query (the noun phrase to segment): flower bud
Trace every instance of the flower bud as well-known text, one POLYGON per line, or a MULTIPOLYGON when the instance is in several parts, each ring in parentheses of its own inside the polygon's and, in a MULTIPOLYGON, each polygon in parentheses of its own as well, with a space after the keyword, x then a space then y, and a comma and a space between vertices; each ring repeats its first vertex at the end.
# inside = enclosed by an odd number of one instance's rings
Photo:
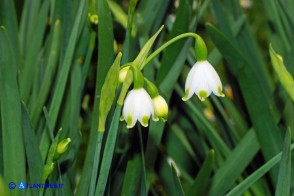
POLYGON ((122 68, 119 73, 119 82, 122 83, 124 82, 130 67, 128 66, 123 68, 122 68))
POLYGON ((154 108, 154 112, 156 116, 160 118, 161 120, 166 121, 168 116, 168 106, 165 100, 162 96, 159 95, 153 98, 152 99, 152 103, 154 108))
POLYGON ((66 138, 59 142, 56 148, 55 155, 54 153, 54 158, 55 160, 59 159, 59 157, 67 151, 71 142, 71 139, 70 138, 66 138))

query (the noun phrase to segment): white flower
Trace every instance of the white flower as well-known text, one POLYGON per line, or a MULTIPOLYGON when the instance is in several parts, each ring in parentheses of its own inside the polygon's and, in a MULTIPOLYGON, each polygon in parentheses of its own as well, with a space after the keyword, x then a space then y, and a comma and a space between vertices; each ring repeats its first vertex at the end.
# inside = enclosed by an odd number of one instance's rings
POLYGON ((211 64, 206 60, 202 61, 196 62, 190 71, 187 77, 185 87, 185 95, 182 99, 185 101, 191 98, 194 92, 197 95, 201 101, 203 101, 213 92, 215 95, 223 97, 224 95, 222 92, 222 84, 220 79, 217 73, 211 64))
POLYGON ((152 98, 152 103, 154 108, 155 116, 160 118, 164 121, 166 121, 168 114, 168 106, 165 100, 162 96, 158 95, 156 97, 152 98))
POLYGON ((124 102, 122 120, 125 120, 127 124, 127 128, 133 128, 137 120, 141 123, 142 126, 147 127, 151 114, 153 118, 153 120, 157 120, 154 116, 154 109, 153 107, 151 98, 145 89, 141 88, 139 89, 134 89, 129 92, 124 102))

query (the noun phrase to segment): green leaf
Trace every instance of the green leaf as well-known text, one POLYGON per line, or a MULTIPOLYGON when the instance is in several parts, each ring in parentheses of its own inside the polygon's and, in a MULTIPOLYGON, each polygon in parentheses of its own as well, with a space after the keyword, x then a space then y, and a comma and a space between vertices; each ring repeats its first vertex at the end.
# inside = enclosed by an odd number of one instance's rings
POLYGON ((27 38, 26 43, 22 47, 24 57, 24 61, 20 67, 20 73, 19 77, 20 91, 21 96, 25 103, 28 103, 32 100, 28 98, 30 98, 32 89, 34 83, 32 79, 29 80, 28 78, 33 78, 37 77, 37 73, 36 70, 38 64, 37 60, 41 50, 45 34, 46 27, 47 23, 48 12, 50 3, 49 1, 44 1, 38 10, 35 17, 29 19, 32 23, 27 33, 27 38), (31 39, 32 36, 35 39, 31 39))
POLYGON ((98 171, 100 164, 100 158, 102 142, 104 134, 104 132, 98 132, 98 136, 96 141, 96 145, 93 164, 94 165, 93 170, 91 177, 91 179, 89 189, 89 195, 94 195, 95 192, 96 182, 98 171))
POLYGON ((289 72, 287 70, 283 62, 283 58, 280 55, 275 52, 272 46, 273 45, 270 45, 269 54, 270 52, 271 61, 274 69, 277 75, 279 80, 286 91, 289 95, 291 98, 293 102, 294 100, 294 82, 293 78, 289 72))
POLYGON ((142 135, 142 129, 139 124, 137 130, 129 133, 132 135, 130 136, 131 146, 129 150, 128 151, 128 160, 127 167, 125 172, 122 190, 121 195, 147 195, 146 190, 146 175, 145 166, 144 151, 144 147, 142 135))
POLYGON ((128 161, 127 166, 125 173, 124 180, 122 188, 122 195, 138 195, 139 190, 140 186, 141 174, 141 160, 140 155, 139 153, 135 153, 130 156, 128 161))
POLYGON ((266 15, 267 15, 267 19, 270 21, 274 28, 274 33, 279 35, 279 42, 280 40, 283 44, 281 45, 287 50, 289 50, 291 46, 290 43, 291 43, 289 40, 289 36, 287 36, 287 33, 283 23, 282 16, 279 12, 279 10, 278 1, 272 0, 264 0, 263 2, 266 15))
POLYGON ((57 65, 60 44, 61 44, 60 40, 61 26, 61 21, 57 20, 55 23, 54 27, 53 32, 52 42, 46 66, 45 74, 40 89, 41 89, 37 99, 36 98, 36 102, 33 104, 32 115, 32 122, 34 126, 36 126, 38 118, 40 117, 44 103, 49 93, 50 87, 52 85, 52 81, 57 65))
MULTIPOLYGON (((22 105, 22 124, 24 135, 25 148, 28 165, 29 174, 30 178, 30 182, 41 182, 43 169, 44 166, 40 151, 37 142, 38 140, 32 128, 28 113, 25 107, 24 102, 22 105)), ((33 196, 34 195, 38 195, 38 190, 36 189, 32 189, 33 196)))
POLYGON ((10 193, 10 189, 9 191, 7 187, 7 182, 5 181, 4 180, 2 176, 0 174, 0 195, 4 195, 2 196, 7 195, 9 196, 11 192, 10 193))
MULTIPOLYGON (((176 19, 174 23, 171 31, 169 35, 169 39, 170 39, 182 33, 184 33, 190 30, 189 28, 191 20, 192 14, 192 1, 190 0, 183 0, 179 2, 179 6, 177 10, 176 17, 176 19)), ((183 47, 185 43, 185 40, 181 40, 174 44, 173 47, 166 48, 165 52, 164 50, 161 66, 158 72, 157 79, 156 83, 159 84, 161 83, 170 70, 174 62, 178 59, 179 53, 179 49, 183 47)))
MULTIPOLYGON (((79 29, 82 23, 82 16, 85 6, 86 2, 87 1, 84 0, 80 1, 80 5, 78 11, 76 15, 76 18, 72 32, 70 36, 69 41, 65 55, 62 67, 61 68, 58 75, 56 88, 54 92, 53 98, 51 102, 52 103, 50 107, 49 112, 50 117, 53 128, 54 128, 56 123, 62 100, 64 94, 67 81, 75 49, 75 47, 77 43, 79 35, 79 29)), ((50 141, 46 131, 44 131, 42 137, 42 141, 40 145, 41 151, 41 153, 45 152, 48 150, 50 141)), ((44 154, 42 154, 42 157, 44 157, 44 154)))
MULTIPOLYGON (((194 105, 192 101, 187 101, 186 103, 188 108, 192 109, 191 110, 196 116, 203 124, 207 130, 206 130, 205 134, 207 135, 210 142, 213 146, 217 154, 218 152, 225 157, 228 157, 231 151, 227 144, 224 141, 220 136, 217 131, 205 117, 203 113, 194 105)), ((175 89, 181 97, 184 95, 184 91, 178 86, 180 85, 176 85, 175 89)))
MULTIPOLYGON (((13 54, 12 45, 9 39, 8 32, 4 27, 0 26, 0 90, 1 126, 2 138, 3 166, 3 176, 5 181, 10 182, 16 182, 20 180, 25 181, 26 177, 25 147, 24 145, 22 123, 21 109, 21 105, 20 96, 18 91, 19 87, 17 83, 17 71, 15 63, 12 59, 14 58, 13 54)), ((20 194, 19 190, 15 190, 11 195, 18 195, 20 194)))
POLYGON ((15 1, 5 0, 1 0, 0 3, 0 26, 4 26, 6 29, 7 30, 9 39, 11 43, 13 54, 14 56, 13 61, 15 61, 13 64, 14 68, 18 68, 18 66, 20 58, 19 44, 18 33, 18 26, 17 15, 15 7, 15 1))
POLYGON ((98 126, 99 106, 100 99, 102 86, 110 66, 113 62, 114 50, 113 45, 114 41, 113 34, 113 30, 111 13, 106 0, 98 0, 97 4, 98 8, 99 17, 98 36, 98 65, 97 69, 96 82, 94 102, 94 106, 92 116, 91 128, 90 133, 90 139, 88 145, 86 157, 84 162, 83 171, 79 185, 77 191, 77 195, 81 196, 88 192, 93 171, 94 168, 93 163, 93 154, 95 154, 97 143, 98 134, 97 130, 98 126))
POLYGON ((278 178, 278 180, 275 193, 276 196, 285 195, 290 195, 291 183, 291 139, 291 131, 292 130, 288 129, 285 134, 284 145, 282 153, 278 178))
POLYGON ((137 6, 137 2, 136 0, 132 0, 129 2, 128 17, 126 29, 126 33, 125 38, 123 51, 122 64, 124 64, 128 62, 129 60, 131 45, 131 37, 136 35, 136 32, 135 27, 133 24, 133 20, 135 12, 136 4, 137 6))
POLYGON ((224 195, 250 163, 259 150, 259 145, 255 133, 253 129, 250 129, 247 133, 232 152, 228 157, 217 170, 213 178, 212 187, 211 185, 210 195, 224 195))
MULTIPOLYGON (((132 16, 134 14, 129 14, 127 15, 122 9, 115 1, 109 0, 108 3, 110 9, 113 14, 115 20, 120 24, 126 29, 127 29, 128 25, 128 21, 129 21, 128 17, 132 16)), ((135 26, 131 24, 132 26, 132 30, 131 32, 132 36, 135 36, 136 34, 135 26)), ((133 9, 135 8, 134 4, 129 4, 131 5, 130 8, 133 9)), ((133 2, 137 3, 134 1, 133 1, 133 2)))
POLYGON ((109 130, 108 135, 106 140, 105 149, 104 149, 102 161, 99 175, 97 183, 95 195, 104 195, 108 177, 109 177, 109 171, 110 169, 113 156, 114 150, 116 143, 116 137, 117 139, 119 120, 120 116, 122 107, 119 105, 117 105, 115 111, 109 130))
MULTIPOLYGON (((274 166, 281 160, 282 153, 281 152, 279 153, 273 157, 263 165, 244 180, 234 188, 228 193, 227 192, 227 196, 231 196, 240 195, 248 189, 258 180, 264 175, 274 166)), ((291 148, 291 152, 294 148, 294 144, 292 144, 290 150, 291 148)))
POLYGON ((204 162, 193 183, 189 189, 188 196, 203 195, 206 193, 210 180, 210 176, 213 170, 215 156, 215 152, 214 150, 210 150, 204 162))
MULTIPOLYGON (((228 61, 228 65, 231 70, 238 81, 243 97, 249 113, 250 119, 252 122, 265 159, 268 160, 273 156, 280 151, 281 147, 282 140, 279 127, 277 126, 272 104, 269 97, 268 98, 268 93, 264 87, 264 83, 259 80, 260 76, 254 68, 254 64, 249 63, 247 58, 245 58, 238 48, 221 32, 213 26, 208 24, 206 27, 209 34, 216 46, 222 54, 224 58, 228 61)), ((275 182, 277 175, 277 168, 274 168, 272 175, 274 182, 275 182)))
POLYGON ((185 195, 181 182, 177 173, 176 167, 173 162, 172 164, 171 162, 171 167, 173 179, 176 191, 177 191, 177 195, 179 196, 183 196, 185 195))
POLYGON ((86 3, 85 0, 80 1, 80 2, 78 11, 76 15, 76 19, 73 28, 72 32, 70 36, 69 41, 62 66, 58 76, 57 83, 57 87, 54 94, 52 102, 53 103, 51 107, 50 108, 49 112, 51 119, 53 127, 55 126, 63 95, 65 91, 65 87, 69 73, 70 68, 74 53, 76 44, 77 44, 78 39, 79 35, 80 34, 79 29, 82 24, 82 16, 84 9, 86 3))
POLYGON ((164 21, 165 15, 165 11, 169 5, 171 1, 158 1, 142 0, 138 2, 137 11, 137 15, 139 16, 136 22, 137 29, 138 35, 142 35, 143 39, 146 40, 150 32, 155 32, 162 24, 163 19, 164 21))
POLYGON ((120 61, 123 53, 119 53, 116 58, 113 64, 110 68, 106 76, 105 82, 104 83, 102 87, 99 108, 99 119, 98 132, 104 132, 105 130, 105 125, 107 117, 115 98, 115 93, 118 85, 120 66, 120 61))
POLYGON ((211 0, 212 6, 217 19, 217 24, 219 28, 228 39, 234 46, 238 46, 238 49, 241 53, 247 60, 252 65, 252 69, 259 75, 258 79, 263 83, 263 88, 269 97, 272 81, 266 64, 262 58, 262 55, 259 48, 257 43, 254 38, 248 24, 246 20, 243 25, 241 24, 242 28, 236 32, 237 21, 242 21, 245 15, 240 7, 239 3, 232 1, 221 2, 221 0, 211 0))
POLYGON ((96 33, 93 31, 91 31, 90 36, 90 40, 88 45, 89 45, 86 57, 85 58, 84 67, 83 65, 82 72, 82 82, 81 86, 84 87, 87 79, 87 75, 88 77, 90 67, 93 54, 94 48, 95 50, 96 38, 96 33))

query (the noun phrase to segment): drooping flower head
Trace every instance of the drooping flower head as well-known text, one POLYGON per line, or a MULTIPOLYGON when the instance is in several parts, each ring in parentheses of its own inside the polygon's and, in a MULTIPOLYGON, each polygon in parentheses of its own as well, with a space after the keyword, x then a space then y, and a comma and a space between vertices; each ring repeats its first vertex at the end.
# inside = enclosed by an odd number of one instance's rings
POLYGON ((154 109, 153 107, 151 98, 144 88, 139 88, 141 89, 134 89, 129 92, 126 97, 123 108, 122 116, 122 120, 125 120, 127 124, 127 128, 132 128, 136 124, 136 120, 140 122, 142 126, 147 127, 151 115, 153 119, 153 120, 157 120, 154 115, 154 109))
POLYGON ((199 61, 194 64, 187 77, 185 87, 185 95, 182 99, 185 101, 191 98, 194 93, 198 96, 201 101, 203 101, 213 92, 215 95, 223 97, 224 95, 222 92, 222 84, 220 79, 217 73, 213 67, 207 60, 202 60, 204 61, 199 61))

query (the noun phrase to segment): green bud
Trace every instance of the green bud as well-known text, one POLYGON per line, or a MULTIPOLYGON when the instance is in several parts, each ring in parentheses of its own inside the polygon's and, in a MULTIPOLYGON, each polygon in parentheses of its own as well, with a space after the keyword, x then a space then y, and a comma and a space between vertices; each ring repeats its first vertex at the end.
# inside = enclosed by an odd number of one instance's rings
POLYGON ((90 22, 96 25, 98 25, 99 18, 97 14, 93 14, 91 15, 90 13, 89 18, 90 22))
POLYGON ((71 139, 70 138, 66 138, 59 142, 56 148, 56 150, 54 156, 54 160, 60 159, 58 158, 67 151, 71 142, 71 139))
POLYGON ((98 26, 99 18, 97 14, 88 13, 88 23, 90 27, 91 27, 93 31, 97 31, 98 30, 98 26))
POLYGON ((122 83, 124 82, 128 72, 130 68, 130 66, 127 66, 125 67, 121 69, 120 68, 119 75, 119 82, 122 83))
POLYGON ((68 149, 71 142, 71 139, 69 138, 65 138, 67 139, 64 139, 58 143, 56 151, 58 154, 62 154, 66 152, 68 149))
POLYGON ((165 122, 167 120, 168 114, 168 106, 165 100, 162 96, 158 95, 156 97, 152 98, 152 102, 154 109, 155 115, 161 119, 161 120, 165 122))

